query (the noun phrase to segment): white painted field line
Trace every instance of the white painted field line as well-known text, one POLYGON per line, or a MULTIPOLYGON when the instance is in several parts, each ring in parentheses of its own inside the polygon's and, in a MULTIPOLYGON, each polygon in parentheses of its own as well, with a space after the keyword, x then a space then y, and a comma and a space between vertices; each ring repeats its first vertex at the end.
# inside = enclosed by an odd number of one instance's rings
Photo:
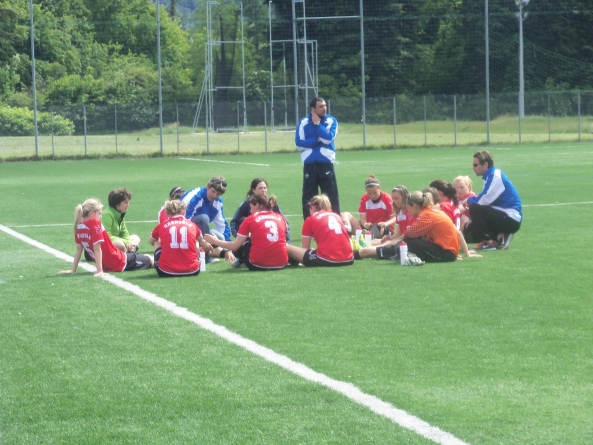
MULTIPOLYGON (((171 302, 113 275, 107 274, 103 279, 131 293, 207 330, 236 345, 309 381, 320 384, 341 394, 376 413, 389 419, 399 425, 441 445, 469 445, 451 434, 431 425, 415 416, 375 397, 365 393, 351 383, 336 380, 331 378, 289 358, 229 330, 223 326, 215 324, 212 320, 200 316, 171 302)), ((68 262, 74 261, 72 257, 17 232, 1 224, 0 230, 22 241, 68 262)), ((96 271, 95 267, 82 261, 78 266, 90 272, 96 271)))
POLYGON ((246 165, 265 166, 269 166, 269 164, 252 163, 240 162, 225 161, 217 160, 212 160, 193 158, 180 158, 178 159, 185 160, 193 161, 206 162, 213 162, 218 163, 235 164, 246 165))

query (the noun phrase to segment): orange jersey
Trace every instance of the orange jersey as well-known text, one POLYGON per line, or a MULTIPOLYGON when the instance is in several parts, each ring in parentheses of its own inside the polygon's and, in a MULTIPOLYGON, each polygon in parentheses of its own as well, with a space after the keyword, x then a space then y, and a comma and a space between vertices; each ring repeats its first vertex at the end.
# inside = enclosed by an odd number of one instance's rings
POLYGON ((421 211, 416 220, 408 229, 403 239, 412 238, 417 238, 424 235, 426 241, 436 244, 444 249, 452 252, 457 255, 460 247, 458 233, 450 218, 444 212, 434 209, 430 206, 421 211))

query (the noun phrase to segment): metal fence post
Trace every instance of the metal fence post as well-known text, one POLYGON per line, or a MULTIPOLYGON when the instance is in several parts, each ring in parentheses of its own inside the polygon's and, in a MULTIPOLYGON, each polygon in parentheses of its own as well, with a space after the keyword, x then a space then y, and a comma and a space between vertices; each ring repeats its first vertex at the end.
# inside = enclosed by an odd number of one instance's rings
POLYGON ((394 148, 397 144, 396 139, 396 99, 394 95, 393 100, 393 110, 394 136, 394 148))
POLYGON ((118 154, 118 141, 117 122, 117 107, 114 103, 114 123, 115 135, 115 139, 116 157, 118 154))
POLYGON ((264 101, 264 125, 265 145, 265 153, 268 153, 268 145, 267 126, 267 103, 268 102, 264 101))
MULTIPOLYGON (((518 120, 518 141, 520 145, 522 141, 521 137, 522 135, 521 128, 521 108, 519 105, 518 120)), ((520 103, 520 100, 519 101, 520 103)))
POLYGON ((240 102, 237 102, 237 136, 238 152, 240 152, 240 112, 239 110, 240 102))
POLYGON ((425 139, 424 144, 426 147, 427 143, 427 118, 426 101, 426 97, 424 94, 423 98, 424 108, 424 133, 425 139))
POLYGON ((83 117, 84 137, 84 147, 85 159, 87 156, 87 122, 86 109, 86 105, 83 105, 83 117))
POLYGON ((550 92, 547 93, 548 105, 548 142, 551 142, 551 115, 550 96, 550 92))
POLYGON ((457 130, 456 111, 456 95, 454 95, 454 146, 458 145, 457 144, 457 130))
POLYGON ((578 140, 581 141, 581 98, 580 91, 578 91, 578 140))
POLYGON ((52 151, 52 159, 55 160, 55 156, 54 139, 54 114, 52 109, 50 107, 51 119, 51 131, 52 151))
POLYGON ((180 148, 179 129, 179 112, 178 103, 176 103, 176 114, 177 132, 177 153, 179 156, 180 148))

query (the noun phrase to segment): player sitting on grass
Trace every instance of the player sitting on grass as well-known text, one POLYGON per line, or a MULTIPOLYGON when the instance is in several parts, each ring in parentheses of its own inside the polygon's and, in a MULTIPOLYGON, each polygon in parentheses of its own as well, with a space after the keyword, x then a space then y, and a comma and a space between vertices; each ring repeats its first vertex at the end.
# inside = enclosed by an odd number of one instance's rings
POLYGON ((344 266, 353 264, 354 259, 349 236, 345 227, 336 214, 332 212, 331 203, 327 195, 316 195, 308 202, 311 216, 306 219, 302 228, 302 247, 287 245, 287 251, 290 259, 310 267, 317 267, 344 266), (309 249, 313 238, 317 244, 317 249, 309 249))
POLYGON ((97 200, 91 198, 76 206, 74 216, 74 237, 77 248, 71 270, 63 270, 58 273, 62 274, 75 273, 83 251, 83 249, 96 264, 97 271, 94 276, 99 277, 108 272, 116 272, 151 268, 154 260, 148 255, 138 254, 134 252, 123 252, 115 247, 111 241, 101 221, 103 205, 97 200))
POLYGON ((357 220, 352 214, 345 212, 341 213, 341 218, 350 234, 353 234, 358 228, 370 230, 374 238, 381 238, 386 234, 393 233, 390 226, 379 226, 380 223, 390 220, 394 216, 393 211, 392 198, 386 193, 381 191, 379 179, 373 175, 370 175, 365 182, 366 193, 361 198, 359 206, 359 212, 360 220, 357 220))
MULTIPOLYGON (((169 196, 169 201, 176 200, 180 200, 183 195, 185 194, 185 190, 183 188, 179 187, 175 187, 170 191, 169 196)), ((159 223, 160 223, 166 220, 169 216, 166 211, 166 202, 160 210, 158 215, 158 219, 159 223)))

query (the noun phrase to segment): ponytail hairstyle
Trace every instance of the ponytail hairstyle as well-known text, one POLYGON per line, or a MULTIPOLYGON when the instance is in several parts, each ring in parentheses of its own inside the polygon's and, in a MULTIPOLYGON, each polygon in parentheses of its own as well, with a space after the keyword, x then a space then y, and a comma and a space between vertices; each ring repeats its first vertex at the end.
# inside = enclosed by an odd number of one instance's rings
POLYGON ((434 204, 433 200, 433 196, 429 189, 426 189, 421 192, 417 191, 411 193, 408 199, 408 205, 415 204, 419 206, 423 209, 434 204))
POLYGON ((320 210, 331 211, 331 203, 329 199, 326 194, 320 194, 322 195, 317 195, 312 198, 309 200, 309 204, 315 207, 320 210))
POLYGON ((392 189, 392 193, 396 192, 400 194, 402 198, 402 205, 399 209, 395 207, 395 203, 393 204, 393 208, 395 212, 401 211, 405 212, 406 206, 407 206, 410 193, 407 188, 403 185, 398 185, 392 189))
POLYGON ((448 183, 444 180, 440 179, 439 180, 435 180, 430 183, 430 187, 435 189, 443 193, 445 197, 451 200, 456 207, 459 204, 457 196, 457 191, 453 184, 448 183))
POLYGON ((252 196, 254 195, 254 190, 257 186, 259 183, 263 182, 266 184, 266 188, 268 186, 267 181, 263 178, 259 177, 252 180, 249 191, 247 193, 246 197, 247 199, 252 196))
POLYGON ((433 205, 441 204, 440 203, 440 196, 438 193, 437 189, 433 188, 434 187, 430 187, 422 190, 423 194, 427 193, 431 195, 433 205))
POLYGON ((75 207, 74 214, 74 231, 76 231, 77 226, 81 223, 83 218, 87 218, 91 211, 95 211, 102 210, 103 206, 100 201, 94 198, 90 198, 86 200, 81 204, 79 204, 75 207))
POLYGON ((170 191, 169 196, 169 200, 179 200, 181 197, 185 192, 185 190, 181 187, 175 187, 170 191))
POLYGON ((380 187, 380 183, 379 179, 375 176, 371 174, 365 181, 365 188, 374 187, 380 187))
POLYGON ((277 200, 276 196, 266 197, 253 194, 248 200, 252 205, 258 205, 266 211, 270 211, 277 203, 277 200))
POLYGON ((167 215, 170 216, 174 216, 186 211, 186 204, 179 200, 180 199, 176 199, 174 200, 170 200, 165 202, 165 210, 167 215))

